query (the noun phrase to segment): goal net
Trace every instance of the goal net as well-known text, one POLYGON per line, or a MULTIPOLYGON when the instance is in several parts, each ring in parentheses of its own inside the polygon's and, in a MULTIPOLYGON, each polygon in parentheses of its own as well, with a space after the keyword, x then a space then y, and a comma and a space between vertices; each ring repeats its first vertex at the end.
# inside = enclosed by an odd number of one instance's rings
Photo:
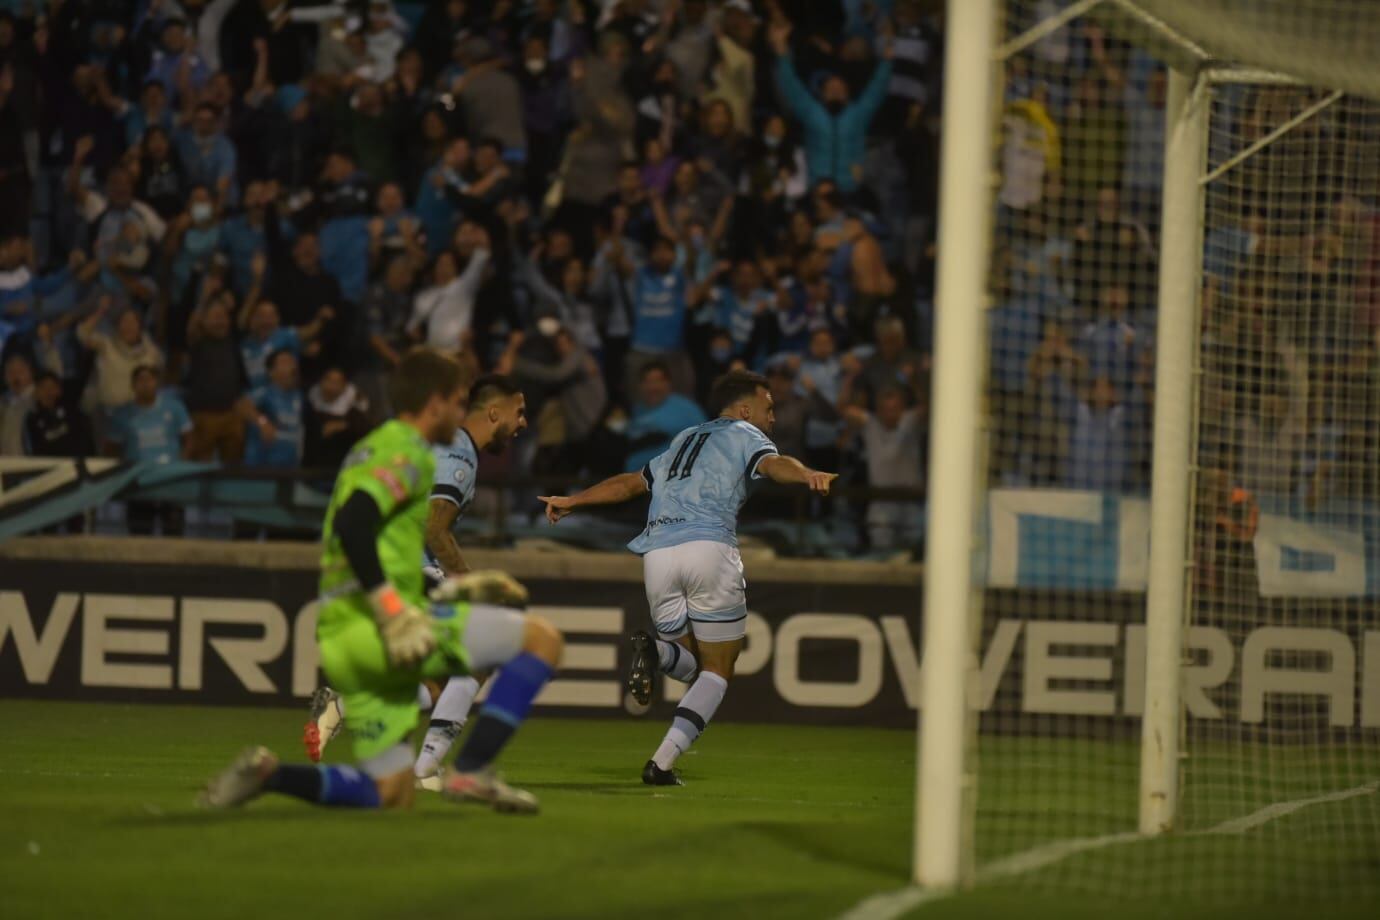
POLYGON ((1000 1, 993 114, 994 214, 989 258, 984 443, 987 480, 977 524, 983 571, 980 616, 974 617, 970 835, 973 879, 1125 896, 1213 898, 1233 903, 1380 896, 1380 457, 1380 66, 1373 63, 1380 13, 1371 2, 1224 0, 1108 2, 1000 1), (1178 652, 1160 663, 1147 656, 1152 524, 1175 519, 1152 501, 1173 501, 1166 477, 1179 477, 1181 592, 1173 600, 1178 652), (1194 189, 1190 219, 1162 212, 1166 133, 1197 127, 1201 143, 1173 147, 1181 187, 1194 189), (1166 664, 1177 698, 1169 733, 1142 735, 1148 672, 1166 664), (1187 400, 1159 406, 1158 350, 1170 337, 1182 344, 1187 400), (1176 753, 1173 782, 1143 785, 1147 744, 1176 753), (1156 440, 1167 425, 1182 425, 1187 451, 1157 472, 1156 440), (1171 71, 1184 75, 1179 120, 1169 119, 1171 71), (1164 820, 1147 829, 1141 790, 1164 820))

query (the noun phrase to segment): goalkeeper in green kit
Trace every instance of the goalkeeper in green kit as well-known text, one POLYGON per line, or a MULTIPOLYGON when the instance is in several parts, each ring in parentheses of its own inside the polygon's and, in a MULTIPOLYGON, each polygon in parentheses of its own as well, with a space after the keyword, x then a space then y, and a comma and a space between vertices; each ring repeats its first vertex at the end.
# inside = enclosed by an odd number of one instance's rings
POLYGON ((418 684, 496 669, 488 698, 442 789, 447 800, 482 803, 501 811, 535 813, 538 801, 528 792, 509 787, 491 767, 559 663, 564 639, 550 622, 513 609, 526 603, 526 590, 502 573, 475 573, 445 582, 427 601, 420 564, 434 468, 432 444, 450 442, 462 417, 463 386, 461 366, 437 352, 419 348, 404 357, 389 387, 396 416, 360 441, 342 465, 325 519, 317 633, 322 670, 344 699, 345 724, 354 737, 356 767, 281 764, 268 748, 249 748, 207 785, 200 801, 211 808, 239 806, 265 792, 276 792, 330 807, 407 807, 414 794, 412 733, 419 720, 418 684))

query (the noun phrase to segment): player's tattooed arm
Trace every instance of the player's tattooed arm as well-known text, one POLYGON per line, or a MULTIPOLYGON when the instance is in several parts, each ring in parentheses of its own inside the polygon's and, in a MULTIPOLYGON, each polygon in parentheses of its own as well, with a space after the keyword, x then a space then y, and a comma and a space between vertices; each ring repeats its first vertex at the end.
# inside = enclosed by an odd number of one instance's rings
POLYGON ((459 516, 460 510, 453 502, 441 499, 432 499, 430 503, 425 536, 427 547, 447 575, 452 576, 460 575, 469 571, 469 566, 465 561, 454 536, 453 527, 459 516))
POLYGON ((538 499, 547 504, 546 515, 549 521, 554 524, 580 507, 592 505, 618 504, 648 493, 649 485, 641 472, 615 475, 573 496, 545 496, 538 499))

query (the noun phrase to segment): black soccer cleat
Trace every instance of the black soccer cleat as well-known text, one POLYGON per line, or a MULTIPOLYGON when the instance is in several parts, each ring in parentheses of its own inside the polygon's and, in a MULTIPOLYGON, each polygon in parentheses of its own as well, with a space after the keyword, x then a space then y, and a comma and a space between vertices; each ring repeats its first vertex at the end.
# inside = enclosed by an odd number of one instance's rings
POLYGON ((642 780, 644 784, 652 786, 680 786, 684 785, 677 773, 673 770, 663 770, 658 767, 654 760, 648 760, 642 772, 642 780))
POLYGON ((655 693, 660 663, 655 639, 648 632, 639 630, 631 636, 633 654, 626 681, 626 690, 625 707, 631 714, 641 715, 648 711, 655 693))

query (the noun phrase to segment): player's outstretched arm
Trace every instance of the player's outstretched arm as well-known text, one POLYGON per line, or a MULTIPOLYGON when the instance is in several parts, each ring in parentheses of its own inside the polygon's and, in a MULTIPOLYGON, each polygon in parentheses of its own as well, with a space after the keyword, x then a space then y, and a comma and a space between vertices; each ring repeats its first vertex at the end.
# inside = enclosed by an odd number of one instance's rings
POLYGON ((641 473, 626 473, 611 477, 573 496, 546 496, 539 499, 546 504, 546 515, 549 521, 554 524, 580 507, 621 503, 643 495, 649 490, 641 473))
POLYGON ((806 485, 810 491, 825 495, 829 493, 832 482, 837 478, 838 474, 813 470, 794 458, 782 455, 774 455, 762 459, 757 468, 760 473, 775 482, 790 485, 806 485))

